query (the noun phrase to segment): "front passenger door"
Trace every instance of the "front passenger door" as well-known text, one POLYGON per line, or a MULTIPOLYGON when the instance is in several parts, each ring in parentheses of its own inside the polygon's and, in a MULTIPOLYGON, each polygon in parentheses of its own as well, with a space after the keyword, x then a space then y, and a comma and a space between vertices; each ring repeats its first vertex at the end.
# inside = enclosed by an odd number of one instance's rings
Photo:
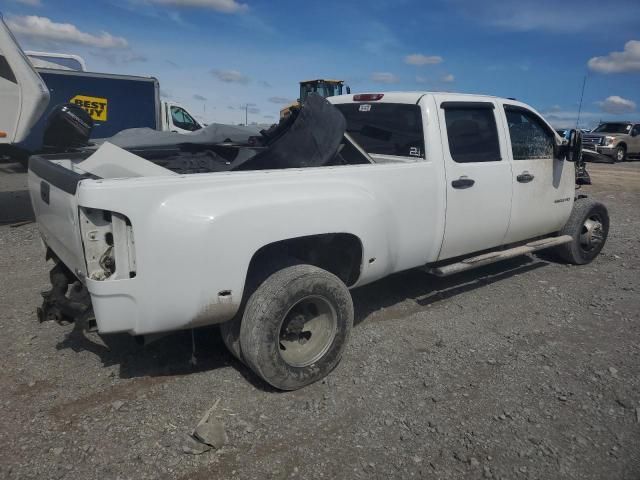
POLYGON ((561 229, 569 215, 572 208, 575 191, 575 171, 573 163, 554 158, 556 139, 556 135, 552 128, 534 112, 521 106, 505 104, 504 110, 510 146, 509 151, 512 160, 513 178, 513 195, 510 224, 505 243, 516 242, 555 232, 561 229))

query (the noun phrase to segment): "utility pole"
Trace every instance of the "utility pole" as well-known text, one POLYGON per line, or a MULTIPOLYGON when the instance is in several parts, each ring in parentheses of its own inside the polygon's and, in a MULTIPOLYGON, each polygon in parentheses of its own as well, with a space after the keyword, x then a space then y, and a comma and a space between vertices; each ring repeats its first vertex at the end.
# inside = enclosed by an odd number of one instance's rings
POLYGON ((248 104, 245 104, 245 126, 249 125, 248 124, 248 104))

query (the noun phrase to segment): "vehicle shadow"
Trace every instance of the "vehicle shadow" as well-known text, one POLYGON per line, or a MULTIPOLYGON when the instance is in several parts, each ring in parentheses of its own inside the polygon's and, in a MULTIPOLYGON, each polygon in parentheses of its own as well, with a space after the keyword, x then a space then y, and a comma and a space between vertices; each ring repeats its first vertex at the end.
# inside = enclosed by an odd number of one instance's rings
POLYGON ((23 222, 34 221, 34 213, 32 208, 28 190, 9 191, 0 191, 0 225, 14 224, 23 222))
POLYGON ((34 217, 28 190, 25 188, 25 179, 24 175, 26 170, 21 164, 13 162, 9 163, 4 163, 0 162, 0 225, 10 224, 33 221, 34 217))
POLYGON ((172 332, 146 345, 142 345, 133 337, 127 334, 98 335, 73 328, 55 347, 59 350, 69 349, 75 352, 88 351, 96 355, 100 360, 104 367, 119 366, 118 377, 124 379, 144 377, 179 376, 214 370, 232 365, 244 376, 258 387, 263 388, 258 379, 252 377, 249 370, 232 356, 225 348, 217 327, 204 327, 193 330, 193 338, 191 330, 172 332))
MULTIPOLYGON (((119 365, 119 377, 124 379, 144 377, 178 376, 232 366, 252 385, 264 391, 279 392, 261 380, 226 350, 217 327, 205 327, 190 331, 181 331, 170 334, 142 347, 129 334, 117 334, 100 336, 74 329, 57 345, 57 350, 70 349, 76 352, 89 351, 98 356, 105 367, 119 365), (190 362, 195 344, 195 364, 190 362)), ((417 312, 426 306, 507 278, 545 266, 547 262, 537 257, 523 257, 505 261, 445 278, 438 278, 418 270, 412 270, 396 274, 353 291, 356 326, 381 309, 391 308, 407 300, 413 300, 417 312)), ((407 311, 404 307, 401 314, 406 315, 407 311)))
MULTIPOLYGON (((446 277, 439 278, 417 269, 407 271, 392 275, 367 286, 352 291, 355 313, 354 325, 360 324, 377 311, 394 307, 407 300, 413 300, 416 312, 427 306, 442 301, 463 293, 509 278, 513 276, 543 267, 548 264, 548 260, 542 257, 522 256, 518 257, 446 277)), ((402 314, 407 315, 407 308, 403 308, 402 314)))

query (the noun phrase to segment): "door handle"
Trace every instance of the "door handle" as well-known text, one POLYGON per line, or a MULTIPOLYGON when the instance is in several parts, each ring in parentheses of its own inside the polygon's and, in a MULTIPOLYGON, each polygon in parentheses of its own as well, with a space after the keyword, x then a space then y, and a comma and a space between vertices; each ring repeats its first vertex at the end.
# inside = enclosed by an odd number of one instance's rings
POLYGON ((532 181, 535 177, 528 172, 526 171, 516 177, 517 181, 521 183, 527 183, 532 181))
POLYGON ((472 179, 471 179, 464 176, 452 181, 451 184, 453 188, 460 189, 464 189, 472 187, 475 183, 476 182, 472 179))

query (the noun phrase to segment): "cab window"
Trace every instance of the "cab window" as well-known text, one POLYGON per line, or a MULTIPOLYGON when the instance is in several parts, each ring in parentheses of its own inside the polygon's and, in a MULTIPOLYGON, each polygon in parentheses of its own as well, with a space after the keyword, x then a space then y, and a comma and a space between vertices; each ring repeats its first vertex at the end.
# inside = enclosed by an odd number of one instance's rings
POLYGON ((179 107, 173 106, 171 108, 171 112, 173 123, 175 126, 184 130, 193 131, 197 130, 201 128, 199 124, 183 109, 179 107))
POLYGON ((345 117, 347 124, 347 131, 366 152, 372 154, 421 158, 425 158, 425 147, 421 111, 419 105, 409 104, 381 103, 354 103, 336 104, 335 106, 345 117))
POLYGON ((513 160, 544 159, 553 158, 555 141, 551 132, 535 114, 519 107, 513 107, 505 106, 505 111, 511 140, 513 160))

